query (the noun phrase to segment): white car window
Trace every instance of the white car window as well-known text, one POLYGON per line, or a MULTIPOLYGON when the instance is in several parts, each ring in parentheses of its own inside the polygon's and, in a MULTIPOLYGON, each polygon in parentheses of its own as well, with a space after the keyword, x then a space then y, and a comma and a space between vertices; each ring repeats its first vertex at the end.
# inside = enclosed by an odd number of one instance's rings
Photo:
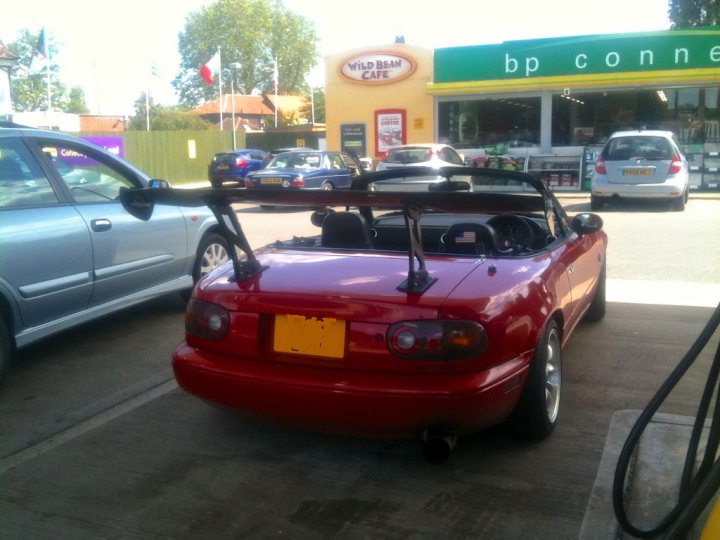
POLYGON ((49 181, 42 172, 35 160, 25 146, 17 140, 9 139, 0 139, 0 207, 14 207, 58 203, 58 198, 49 181))
POLYGON ((134 183, 119 172, 111 168, 94 157, 86 154, 73 147, 55 143, 44 143, 42 149, 67 186, 74 201, 79 203, 86 202, 99 202, 117 200, 121 187, 134 187, 134 183))

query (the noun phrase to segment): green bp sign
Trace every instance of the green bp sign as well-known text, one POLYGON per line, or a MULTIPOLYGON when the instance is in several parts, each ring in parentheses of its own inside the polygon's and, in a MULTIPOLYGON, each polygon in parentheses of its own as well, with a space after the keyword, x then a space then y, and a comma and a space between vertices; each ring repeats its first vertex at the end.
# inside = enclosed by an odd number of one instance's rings
POLYGON ((720 27, 631 34, 598 35, 504 42, 499 44, 438 49, 434 50, 434 81, 430 87, 440 90, 446 85, 456 85, 471 82, 494 82, 503 85, 515 80, 521 87, 531 80, 537 83, 554 83, 610 80, 620 74, 639 74, 639 79, 669 76, 680 71, 689 72, 698 77, 717 77, 720 83, 720 27))

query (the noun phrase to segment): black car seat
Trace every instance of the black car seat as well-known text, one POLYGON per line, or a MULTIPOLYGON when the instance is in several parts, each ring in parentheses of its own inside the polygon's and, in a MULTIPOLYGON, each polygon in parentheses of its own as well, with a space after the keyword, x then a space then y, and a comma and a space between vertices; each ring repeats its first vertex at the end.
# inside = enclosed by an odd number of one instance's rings
POLYGON ((458 223, 450 226, 442 236, 440 242, 440 251, 445 253, 487 255, 497 254, 498 250, 498 242, 496 233, 489 225, 482 223, 458 223))
POLYGON ((360 249, 372 249, 372 244, 369 227, 364 217, 354 212, 342 211, 328 214, 324 219, 322 224, 321 243, 322 247, 337 248, 360 249))

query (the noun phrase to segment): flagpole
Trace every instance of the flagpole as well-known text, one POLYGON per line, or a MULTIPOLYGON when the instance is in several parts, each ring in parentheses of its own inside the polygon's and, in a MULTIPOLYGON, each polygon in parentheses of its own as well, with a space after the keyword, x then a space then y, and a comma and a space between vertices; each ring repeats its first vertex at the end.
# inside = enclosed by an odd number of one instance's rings
POLYGON ((48 36, 44 34, 46 28, 43 28, 43 33, 44 37, 43 41, 44 53, 47 61, 46 64, 46 74, 47 96, 47 111, 51 113, 51 89, 50 66, 50 58, 48 42, 48 36))
POLYGON ((218 80, 220 103, 220 131, 223 131, 223 111, 224 107, 222 89, 222 60, 221 55, 220 46, 218 46, 218 55, 219 63, 218 76, 218 80))
POLYGON ((274 57, 274 69, 273 73, 274 79, 274 85, 275 103, 274 119, 275 129, 278 125, 278 78, 279 78, 277 62, 277 57, 274 57))

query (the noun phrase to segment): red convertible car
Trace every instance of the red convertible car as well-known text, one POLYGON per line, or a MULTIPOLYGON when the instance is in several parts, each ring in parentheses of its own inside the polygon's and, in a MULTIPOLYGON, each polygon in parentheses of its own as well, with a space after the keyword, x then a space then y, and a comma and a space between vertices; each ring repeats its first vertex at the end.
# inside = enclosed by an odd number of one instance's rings
POLYGON ((186 340, 173 353, 174 374, 182 389, 209 402, 305 428, 366 436, 421 438, 426 458, 437 463, 448 457, 458 436, 506 422, 519 436, 536 439, 548 436, 556 426, 562 392, 562 348, 581 319, 600 320, 605 312, 605 265, 607 238, 598 215, 584 212, 570 218, 546 186, 534 176, 519 172, 453 167, 438 170, 419 168, 368 173, 355 179, 352 190, 325 192, 221 189, 132 189, 121 194, 126 210, 146 220, 155 204, 208 205, 225 226, 225 235, 236 248, 232 261, 210 273, 196 286, 186 312, 186 340), (315 207, 312 222, 319 227, 317 236, 282 239, 253 253, 231 204, 238 202, 315 207))

